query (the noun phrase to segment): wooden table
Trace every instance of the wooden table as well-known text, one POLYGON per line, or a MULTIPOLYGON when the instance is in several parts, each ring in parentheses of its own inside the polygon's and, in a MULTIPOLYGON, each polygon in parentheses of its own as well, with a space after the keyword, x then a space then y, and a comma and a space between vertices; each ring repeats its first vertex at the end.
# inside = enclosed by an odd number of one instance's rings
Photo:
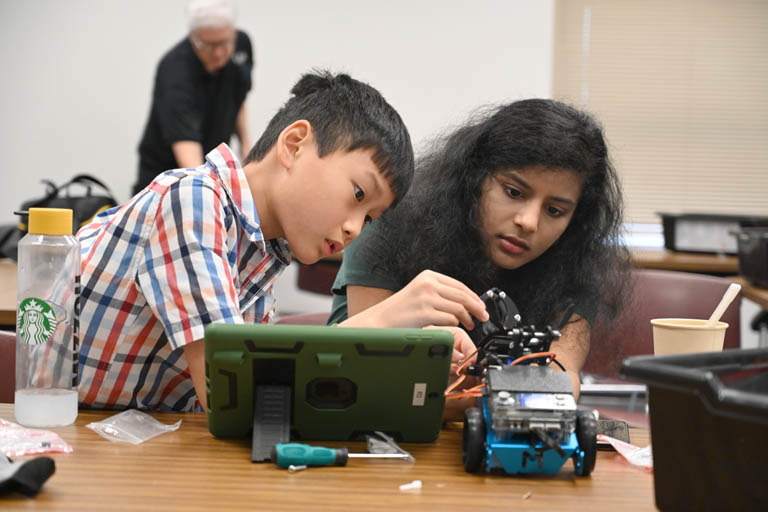
POLYGON ((736 275, 738 276, 729 276, 728 279, 734 282, 741 284, 742 287, 741 292, 744 297, 751 300, 756 303, 765 310, 768 310, 768 289, 762 288, 750 283, 742 276, 736 275))
MULTIPOLYGON (((347 467, 320 467, 291 473, 270 463, 254 464, 250 462, 250 443, 246 440, 221 440, 210 436, 203 414, 152 414, 161 422, 170 423, 183 419, 179 430, 161 435, 139 446, 107 441, 83 425, 110 416, 113 412, 81 411, 74 426, 54 428, 75 450, 70 454, 53 454, 57 470, 34 500, 16 494, 0 498, 0 509, 102 510, 291 510, 382 510, 454 510, 473 511, 526 509, 549 510, 654 510, 653 475, 630 465, 616 452, 600 452, 592 477, 575 477, 570 460, 556 476, 522 476, 467 474, 461 462, 461 426, 456 423, 449 424, 435 443, 402 445, 415 456, 416 462, 351 459, 347 467), (400 491, 398 486, 419 479, 424 483, 421 490, 400 491)), ((645 447, 649 441, 649 431, 631 429, 633 444, 645 447)), ((12 404, 0 404, 0 417, 14 421, 12 404)), ((363 443, 349 443, 350 451, 363 451, 363 443)), ((332 447, 339 443, 321 443, 332 447)))
POLYGON ((634 265, 639 268, 687 271, 693 272, 722 274, 730 280, 742 284, 742 295, 756 303, 764 309, 768 310, 768 289, 759 287, 749 282, 742 275, 730 275, 739 273, 738 256, 676 252, 661 249, 657 250, 633 249, 632 256, 634 265))
POLYGON ((680 252, 671 251, 664 249, 632 249, 632 257, 635 266, 640 268, 683 271, 704 273, 725 274, 736 274, 739 270, 737 256, 680 252))

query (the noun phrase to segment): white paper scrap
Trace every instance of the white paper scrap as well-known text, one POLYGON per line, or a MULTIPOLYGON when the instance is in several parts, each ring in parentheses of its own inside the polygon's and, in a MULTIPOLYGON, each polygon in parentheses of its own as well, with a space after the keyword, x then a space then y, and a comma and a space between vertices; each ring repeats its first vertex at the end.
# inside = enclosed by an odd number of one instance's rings
POLYGON ((614 438, 599 433, 596 440, 610 443, 616 450, 620 454, 629 462, 633 465, 640 467, 645 470, 651 472, 653 467, 652 453, 650 443, 646 448, 641 448, 614 438))

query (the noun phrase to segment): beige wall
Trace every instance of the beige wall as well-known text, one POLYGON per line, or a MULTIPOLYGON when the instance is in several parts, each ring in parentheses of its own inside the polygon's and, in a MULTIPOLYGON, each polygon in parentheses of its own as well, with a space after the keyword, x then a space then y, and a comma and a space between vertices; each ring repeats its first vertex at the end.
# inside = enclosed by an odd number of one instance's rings
MULTIPOLYGON (((441 0, 372 2, 352 0, 316 0, 268 1, 236 0, 240 26, 249 33, 255 48, 257 64, 247 110, 254 137, 259 134, 301 73, 318 66, 347 72, 376 86, 401 113, 418 148, 444 127, 461 122, 471 110, 481 105, 534 96, 549 97, 551 89, 553 0, 441 0)), ((24 199, 42 194, 41 178, 62 182, 78 172, 90 172, 110 183, 118 199, 124 201, 134 180, 137 162, 136 148, 148 113, 154 69, 162 54, 185 35, 184 0, 141 0, 121 1, 81 0, 0 0, 0 113, 0 145, 1 151, 0 224, 16 221, 12 213, 24 199)), ((293 265, 277 286, 278 301, 285 312, 330 310, 330 301, 327 297, 298 291, 293 265)))

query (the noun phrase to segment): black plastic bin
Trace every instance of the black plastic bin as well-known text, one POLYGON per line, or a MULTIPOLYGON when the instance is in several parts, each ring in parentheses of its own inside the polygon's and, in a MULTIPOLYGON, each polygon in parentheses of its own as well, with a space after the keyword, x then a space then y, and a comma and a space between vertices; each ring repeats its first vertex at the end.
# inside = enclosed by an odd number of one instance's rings
POLYGON ((720 352, 662 356, 639 356, 626 359, 622 365, 621 375, 629 379, 646 383, 648 391, 656 505, 662 510, 768 510, 768 348, 727 350, 720 352))
POLYGON ((740 232, 735 233, 737 238, 739 266, 739 273, 743 275, 746 279, 759 286, 768 288, 768 227, 761 228, 742 228, 740 232))

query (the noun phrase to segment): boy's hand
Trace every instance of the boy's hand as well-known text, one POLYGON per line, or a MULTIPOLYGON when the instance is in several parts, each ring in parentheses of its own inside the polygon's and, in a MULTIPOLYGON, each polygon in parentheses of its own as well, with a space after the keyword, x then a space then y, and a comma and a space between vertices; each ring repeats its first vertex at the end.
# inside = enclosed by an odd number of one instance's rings
POLYGON ((424 270, 401 290, 349 318, 341 325, 348 326, 391 327, 403 327, 420 328, 428 325, 449 326, 464 325, 468 330, 474 327, 473 316, 483 322, 488 320, 488 314, 485 309, 485 305, 479 297, 460 281, 433 271, 424 270))

